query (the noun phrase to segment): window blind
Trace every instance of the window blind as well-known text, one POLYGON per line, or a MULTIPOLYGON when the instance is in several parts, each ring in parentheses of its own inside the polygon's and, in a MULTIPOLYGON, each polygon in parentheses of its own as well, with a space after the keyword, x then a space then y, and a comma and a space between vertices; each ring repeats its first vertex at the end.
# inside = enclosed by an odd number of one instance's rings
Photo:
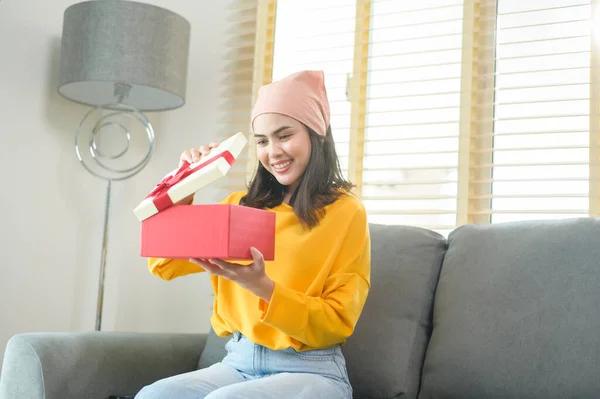
POLYGON ((325 72, 325 82, 331 109, 331 125, 336 148, 344 175, 348 178, 351 113, 351 102, 348 96, 348 81, 353 74, 356 15, 356 0, 330 0, 326 2, 315 0, 294 1, 290 0, 278 0, 276 9, 273 68, 273 80, 278 80, 290 74, 302 70, 319 69, 325 72))
MULTIPOLYGON (((495 73, 483 74, 480 79, 494 82, 495 92, 493 100, 493 131, 482 131, 475 139, 484 140, 492 134, 492 146, 481 146, 473 151, 492 154, 491 209, 478 211, 490 214, 490 223, 529 219, 542 219, 587 216, 589 209, 590 177, 590 121, 598 117, 597 109, 591 109, 591 92, 598 87, 591 84, 591 1, 573 0, 530 0, 525 2, 512 0, 497 0, 486 4, 497 6, 496 27, 496 41, 493 46, 495 73)), ((476 184, 488 184, 484 179, 476 184)))
POLYGON ((371 33, 369 47, 368 94, 366 100, 366 113, 364 146, 362 197, 372 223, 416 225, 445 232, 455 227, 457 206, 457 176, 459 136, 463 2, 459 0, 430 0, 422 2, 404 2, 388 0, 371 0, 371 33))
MULTIPOLYGON (((254 54, 257 43, 257 20, 258 0, 240 0, 229 5, 228 12, 229 16, 225 42, 227 46, 225 54, 222 85, 220 110, 222 110, 221 129, 218 136, 221 141, 240 131, 248 135, 249 118, 252 104, 252 91, 254 75, 254 54)), ((215 186, 229 192, 243 190, 246 176, 246 165, 249 160, 247 155, 244 151, 240 156, 226 177, 215 182, 215 186)))
POLYGON ((223 140, 238 132, 243 132, 249 140, 247 150, 242 153, 226 177, 215 183, 228 193, 232 191, 245 190, 255 166, 255 151, 250 122, 251 111, 258 88, 262 85, 270 82, 271 74, 275 4, 275 0, 239 0, 229 4, 229 15, 226 40, 227 46, 225 61, 221 109, 223 110, 222 129, 219 133, 219 138, 223 140))
POLYGON ((391 0, 335 0, 330 2, 279 0, 276 7, 272 78, 277 79, 301 69, 324 69, 332 107, 332 127, 345 174, 354 182, 373 223, 416 225, 446 234, 463 223, 493 223, 519 220, 589 216, 600 216, 600 99, 599 88, 598 22, 600 14, 596 0, 429 0, 410 2, 391 0))

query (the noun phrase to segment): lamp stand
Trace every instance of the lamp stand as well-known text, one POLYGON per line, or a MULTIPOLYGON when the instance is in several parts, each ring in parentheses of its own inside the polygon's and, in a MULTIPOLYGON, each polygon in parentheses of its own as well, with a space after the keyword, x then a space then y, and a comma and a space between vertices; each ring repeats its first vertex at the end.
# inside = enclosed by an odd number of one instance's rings
MULTIPOLYGON (((102 330, 102 320, 107 257, 112 185, 113 181, 125 180, 140 172, 150 160, 154 150, 154 133, 151 123, 141 112, 134 108, 120 103, 92 108, 84 117, 77 128, 75 139, 75 148, 77 157, 84 168, 93 175, 107 181, 106 197, 101 256, 100 264, 95 327, 96 332, 102 330), (108 161, 115 161, 127 154, 131 143, 131 130, 116 118, 129 118, 144 128, 148 143, 148 149, 143 159, 131 167, 117 168, 109 165, 108 161), (103 153, 97 140, 101 131, 107 127, 119 129, 125 136, 127 140, 126 148, 115 155, 111 156, 103 153), (82 151, 82 137, 86 131, 90 137, 87 143, 87 151, 82 151), (83 154, 89 152, 89 156, 84 159, 83 154), (91 122, 91 128, 88 132, 86 128, 91 122)), ((127 95, 128 89, 126 85, 116 85, 115 92, 119 92, 119 100, 123 100, 127 95)))
POLYGON ((104 223, 103 234, 101 258, 99 274, 99 284, 97 298, 97 306, 95 328, 96 331, 101 331, 104 291, 104 286, 106 265, 106 261, 108 238, 108 224, 110 212, 112 180, 108 179, 107 182, 106 199, 104 223))

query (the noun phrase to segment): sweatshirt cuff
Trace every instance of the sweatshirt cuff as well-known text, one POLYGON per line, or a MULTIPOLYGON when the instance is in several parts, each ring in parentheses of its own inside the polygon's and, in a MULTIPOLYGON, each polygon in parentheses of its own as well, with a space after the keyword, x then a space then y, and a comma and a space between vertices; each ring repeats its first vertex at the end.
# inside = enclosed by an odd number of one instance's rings
POLYGON ((259 308, 261 312, 261 321, 289 335, 295 334, 305 328, 307 324, 307 311, 305 302, 302 297, 302 294, 298 292, 283 286, 276 282, 270 302, 268 303, 261 299, 259 301, 259 308))

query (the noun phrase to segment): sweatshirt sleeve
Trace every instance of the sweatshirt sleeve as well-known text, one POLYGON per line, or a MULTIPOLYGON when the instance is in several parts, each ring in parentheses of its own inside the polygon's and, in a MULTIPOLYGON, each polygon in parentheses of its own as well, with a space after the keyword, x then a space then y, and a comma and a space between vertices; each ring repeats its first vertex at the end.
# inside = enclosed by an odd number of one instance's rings
POLYGON ((186 259, 151 258, 148 258, 148 267, 150 272, 154 275, 164 280, 171 280, 177 277, 183 276, 195 273, 204 272, 203 268, 193 263, 186 259))
POLYGON ((308 346, 317 348, 329 346, 343 342, 352 334, 364 306, 370 287, 370 239, 365 209, 361 207, 353 218, 331 272, 327 279, 321 297, 313 297, 286 287, 276 282, 273 294, 269 303, 259 300, 259 307, 262 313, 262 321, 308 346))
MULTIPOLYGON (((175 278, 195 273, 204 272, 205 270, 200 266, 193 263, 186 259, 153 258, 151 256, 148 260, 148 270, 154 275, 165 280, 171 280, 175 278)), ((222 204, 237 204, 244 193, 240 192, 234 192, 219 203, 222 204)))

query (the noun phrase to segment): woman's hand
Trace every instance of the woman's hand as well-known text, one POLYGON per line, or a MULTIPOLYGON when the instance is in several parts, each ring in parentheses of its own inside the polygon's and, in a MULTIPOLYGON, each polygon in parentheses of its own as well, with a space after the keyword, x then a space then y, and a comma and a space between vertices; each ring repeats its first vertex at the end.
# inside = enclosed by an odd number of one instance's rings
POLYGON ((228 262, 218 259, 209 259, 211 260, 191 258, 190 261, 200 266, 210 273, 235 282, 242 287, 248 290, 268 303, 271 299, 275 284, 267 275, 265 271, 265 264, 263 255, 254 246, 250 250, 252 255, 253 261, 249 266, 228 262))
MULTIPOLYGON (((193 148, 183 151, 180 157, 178 168, 179 168, 186 162, 190 164, 198 162, 201 156, 205 156, 209 154, 210 150, 218 146, 218 143, 212 142, 208 145, 203 145, 197 148, 193 148)), ((178 205, 189 205, 193 202, 194 194, 192 194, 187 197, 181 200, 176 203, 178 205)))
POLYGON ((185 161, 191 164, 199 161, 201 156, 205 156, 209 154, 210 150, 217 147, 219 144, 215 142, 212 142, 208 145, 203 145, 197 148, 193 148, 186 150, 181 154, 178 167, 182 166, 185 161))

